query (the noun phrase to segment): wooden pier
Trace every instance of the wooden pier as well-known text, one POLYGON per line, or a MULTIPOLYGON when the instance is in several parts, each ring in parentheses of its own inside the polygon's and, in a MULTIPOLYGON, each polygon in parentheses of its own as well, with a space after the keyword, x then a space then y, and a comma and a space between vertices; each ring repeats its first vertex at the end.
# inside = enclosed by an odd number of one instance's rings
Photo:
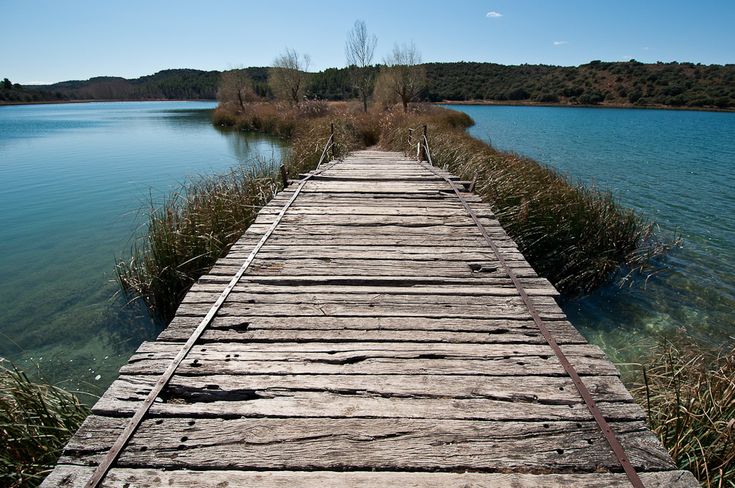
POLYGON ((621 383, 615 366, 573 328, 555 301, 556 289, 536 274, 495 219, 490 207, 449 174, 396 153, 362 151, 325 165, 277 195, 229 253, 190 290, 171 325, 153 342, 143 343, 96 406, 42 486, 85 486, 137 411, 141 419, 102 479, 101 486, 232 486, 294 487, 357 486, 443 487, 630 486, 632 482, 603 432, 607 424, 643 486, 678 487, 698 486, 690 472, 677 470, 664 448, 645 426, 644 413, 621 383), (604 419, 600 424, 562 363, 567 359, 604 419), (150 393, 152 403, 146 412, 140 408, 150 393), (161 394, 150 391, 159 381, 161 394))

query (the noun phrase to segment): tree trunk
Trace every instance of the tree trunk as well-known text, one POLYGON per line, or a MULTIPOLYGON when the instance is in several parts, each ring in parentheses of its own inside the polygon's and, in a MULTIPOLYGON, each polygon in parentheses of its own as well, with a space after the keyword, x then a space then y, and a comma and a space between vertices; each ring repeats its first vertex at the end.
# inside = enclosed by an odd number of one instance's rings
POLYGON ((367 93, 365 92, 363 92, 363 97, 362 95, 364 113, 367 113, 368 109, 367 102, 367 93))

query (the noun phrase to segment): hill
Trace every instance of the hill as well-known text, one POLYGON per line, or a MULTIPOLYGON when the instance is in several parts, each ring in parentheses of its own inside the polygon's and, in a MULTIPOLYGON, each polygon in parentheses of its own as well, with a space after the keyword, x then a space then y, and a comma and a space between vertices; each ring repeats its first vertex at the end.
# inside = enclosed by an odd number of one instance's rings
MULTIPOLYGON (((488 101, 502 103, 541 103, 575 105, 653 106, 722 109, 735 109, 735 65, 705 65, 689 63, 667 63, 645 64, 633 60, 626 62, 609 62, 595 61, 576 67, 566 67, 542 65, 523 65, 511 66, 488 63, 465 62, 424 64, 428 81, 421 98, 430 101, 488 101)), ((138 78, 102 77, 44 85, 23 87, 6 80, 0 84, 0 103, 84 100, 116 100, 215 99, 220 72, 189 69, 171 69, 138 78)), ((308 97, 329 100, 344 100, 355 96, 347 68, 330 68, 310 75, 308 97)), ((252 77, 257 95, 270 97, 266 67, 251 67, 244 70, 252 77)))

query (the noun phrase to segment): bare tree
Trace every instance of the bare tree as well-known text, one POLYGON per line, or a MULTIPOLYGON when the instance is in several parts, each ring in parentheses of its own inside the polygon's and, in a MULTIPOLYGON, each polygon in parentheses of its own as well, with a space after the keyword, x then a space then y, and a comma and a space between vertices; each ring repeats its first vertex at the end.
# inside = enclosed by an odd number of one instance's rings
POLYGON ((244 111, 246 104, 254 101, 258 98, 253 88, 252 80, 246 71, 242 68, 237 68, 230 70, 221 73, 217 94, 217 98, 222 105, 230 105, 234 104, 238 107, 240 111, 244 111))
POLYGON ((272 90, 277 98, 288 100, 292 103, 298 104, 303 97, 305 89, 307 73, 310 62, 310 58, 307 54, 301 55, 293 49, 287 48, 285 52, 277 57, 274 61, 269 73, 269 83, 272 90))
POLYGON ((377 38, 374 34, 369 36, 365 22, 361 20, 357 20, 349 34, 345 46, 345 50, 347 62, 352 71, 351 75, 355 87, 358 91, 363 103, 364 112, 367 112, 367 101, 373 86, 373 75, 371 67, 377 42, 377 38))
POLYGON ((401 101, 404 111, 408 111, 408 104, 416 99, 426 83, 426 75, 425 70, 421 64, 421 57, 412 41, 412 44, 395 45, 391 54, 385 58, 380 77, 381 85, 386 85, 380 89, 392 91, 401 101))

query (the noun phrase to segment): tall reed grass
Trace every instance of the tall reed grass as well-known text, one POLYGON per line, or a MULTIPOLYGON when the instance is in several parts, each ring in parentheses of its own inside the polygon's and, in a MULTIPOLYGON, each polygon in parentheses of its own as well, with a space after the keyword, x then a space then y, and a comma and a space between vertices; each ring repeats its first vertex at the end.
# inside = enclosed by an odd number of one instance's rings
POLYGON ((735 487, 735 349, 714 352, 688 339, 677 338, 662 343, 639 368, 628 370, 624 377, 638 403, 646 410, 650 427, 658 436, 680 468, 692 471, 704 487, 735 487))
POLYGON ((89 409, 72 393, 47 384, 33 382, 22 372, 11 365, 0 364, 0 486, 15 487, 37 486, 52 469, 65 444, 81 424, 89 413, 89 409))
POLYGON ((172 318, 178 305, 191 285, 215 263, 244 232, 254 219, 259 208, 267 202, 279 187, 271 164, 262 162, 252 167, 238 167, 225 174, 198 178, 187 183, 160 202, 150 199, 147 215, 147 226, 144 233, 135 240, 130 257, 117 262, 116 273, 123 290, 131 299, 142 299, 155 316, 167 321, 172 318))

